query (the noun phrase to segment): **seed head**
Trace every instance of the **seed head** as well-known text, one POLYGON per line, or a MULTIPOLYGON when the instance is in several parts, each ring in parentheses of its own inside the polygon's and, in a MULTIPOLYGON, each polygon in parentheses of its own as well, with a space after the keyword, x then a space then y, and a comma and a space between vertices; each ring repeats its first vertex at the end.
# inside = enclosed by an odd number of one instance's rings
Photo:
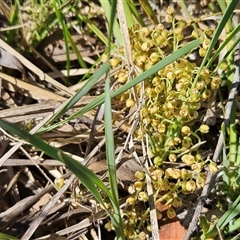
POLYGON ((170 219, 174 219, 172 218, 176 217, 176 213, 174 209, 171 207, 167 210, 167 217, 170 219))
POLYGON ((150 60, 153 64, 157 62, 158 60, 159 62, 159 54, 157 52, 153 52, 150 56, 150 58, 149 56, 150 60))
POLYGON ((181 130, 181 131, 184 135, 188 135, 191 131, 191 129, 187 126, 183 126, 181 130))
POLYGON ((133 205, 135 202, 135 198, 131 196, 128 198, 127 197, 126 203, 129 205, 133 205))
POLYGON ((179 179, 181 176, 181 170, 179 169, 173 169, 172 178, 177 179, 179 179))
POLYGON ((174 170, 173 168, 167 168, 165 171, 165 177, 168 178, 173 178, 174 170))
POLYGON ((111 222, 107 222, 104 227, 105 227, 106 230, 110 232, 110 231, 114 230, 114 227, 112 223, 111 222))
POLYGON ((166 11, 167 14, 171 15, 175 12, 173 7, 172 6, 168 6, 167 10, 166 11))
POLYGON ((199 50, 199 54, 202 58, 203 57, 206 55, 207 50, 203 48, 200 48, 199 50))
POLYGON ((142 190, 143 186, 143 182, 140 181, 136 181, 134 184, 134 188, 135 186, 136 191, 138 191, 142 190))
POLYGON ((162 165, 163 161, 164 160, 160 157, 158 156, 154 158, 154 162, 153 160, 155 166, 159 166, 162 165))
POLYGON ((112 58, 111 60, 110 58, 110 63, 113 68, 117 67, 119 65, 120 61, 120 60, 116 58, 112 58))
POLYGON ((205 100, 209 98, 210 98, 211 94, 211 92, 207 89, 206 88, 202 94, 202 98, 205 100))
POLYGON ((191 175, 187 169, 183 168, 181 170, 181 178, 184 180, 188 180, 191 176, 191 175))
POLYGON ((151 175, 153 180, 156 180, 161 179, 164 173, 165 172, 161 169, 157 169, 155 170, 151 173, 151 175))
POLYGON ((177 156, 176 155, 171 153, 172 154, 169 154, 168 158, 170 162, 176 162, 177 160, 177 156))
POLYGON ((200 163, 195 163, 191 165, 191 168, 194 172, 199 173, 202 171, 203 167, 203 163, 202 162, 200 163))
POLYGON ((185 186, 187 191, 192 192, 196 190, 196 185, 195 181, 191 179, 192 180, 190 180, 186 182, 186 186, 185 186))
POLYGON ((135 173, 135 177, 139 180, 144 180, 145 178, 145 173, 141 171, 136 171, 135 173))
POLYGON ((174 72, 168 72, 166 77, 171 81, 173 81, 174 80, 176 76, 174 72))
POLYGON ((133 99, 129 98, 126 100, 126 105, 128 108, 134 105, 135 103, 133 99))
POLYGON ((199 175, 196 180, 196 184, 198 188, 203 188, 205 184, 205 180, 199 173, 199 175))
POLYGON ((151 32, 151 30, 149 28, 145 27, 144 27, 139 30, 139 34, 141 38, 142 39, 143 39, 149 36, 151 32))
POLYGON ((202 133, 208 133, 209 131, 209 126, 204 124, 203 124, 199 127, 199 131, 202 133))
POLYGON ((54 183, 58 189, 61 189, 63 187, 64 183, 64 178, 56 178, 54 181, 54 183))
POLYGON ((175 197, 172 202, 173 207, 177 208, 182 206, 182 199, 178 197, 175 197))
POLYGON ((213 173, 217 172, 217 164, 215 162, 211 161, 209 165, 209 170, 213 173))
POLYGON ((181 159, 182 159, 182 161, 188 165, 192 165, 195 161, 195 159, 193 155, 189 154, 184 154, 186 155, 183 155, 181 159))
POLYGON ((146 192, 140 191, 142 192, 139 192, 138 196, 138 200, 141 201, 145 202, 148 201, 148 194, 146 192))
POLYGON ((161 133, 165 133, 166 129, 166 125, 162 123, 161 122, 158 126, 158 132, 161 133))
POLYGON ((207 38, 206 37, 203 41, 202 45, 203 49, 207 50, 208 49, 210 44, 210 40, 207 38))

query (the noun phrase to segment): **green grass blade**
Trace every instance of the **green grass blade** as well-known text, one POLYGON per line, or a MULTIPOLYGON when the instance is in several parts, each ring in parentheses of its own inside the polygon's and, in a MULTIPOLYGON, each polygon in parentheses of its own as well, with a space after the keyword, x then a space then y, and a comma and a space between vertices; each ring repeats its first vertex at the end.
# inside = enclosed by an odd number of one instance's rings
MULTIPOLYGON (((197 39, 187 44, 183 47, 179 49, 175 52, 168 56, 164 59, 156 64, 151 68, 141 74, 120 88, 115 91, 111 93, 111 98, 113 98, 124 92, 134 86, 143 81, 160 70, 179 58, 189 53, 201 43, 201 39, 197 39)), ((63 121, 54 125, 50 126, 52 127, 41 128, 38 132, 43 132, 48 131, 57 127, 77 117, 82 115, 95 108, 102 104, 104 102, 105 94, 103 94, 97 97, 91 102, 74 114, 67 118, 63 121)))
MULTIPOLYGON (((227 7, 227 5, 232 1, 226 1, 218 0, 218 3, 222 12, 226 11, 227 7)), ((230 18, 226 26, 227 32, 233 28, 231 19, 230 18)), ((238 1, 232 0, 236 2, 238 1)))
POLYGON ((59 22, 58 18, 57 18, 55 13, 51 13, 53 14, 50 14, 44 23, 42 25, 44 26, 42 26, 37 29, 31 34, 30 41, 29 41, 31 45, 35 48, 37 48, 39 44, 49 33, 55 27, 59 24, 59 22))
POLYGON ((112 197, 112 203, 114 210, 114 215, 116 222, 115 229, 118 239, 125 239, 124 236, 123 225, 120 211, 119 202, 118 192, 117 177, 116 172, 115 153, 115 149, 113 133, 112 124, 112 110, 111 106, 110 85, 110 77, 108 72, 105 83, 105 103, 104 124, 105 128, 106 148, 106 156, 108 167, 108 174, 110 186, 112 197))
POLYGON ((141 15, 140 14, 140 13, 137 9, 135 3, 134 4, 133 0, 127 0, 128 5, 134 17, 137 21, 142 27, 146 25, 145 24, 141 15))
POLYGON ((240 227, 240 218, 237 219, 231 222, 227 228, 227 232, 228 234, 238 230, 240 227))
MULTIPOLYGON (((14 6, 11 12, 9 22, 10 26, 13 26, 18 24, 19 22, 19 5, 20 7, 19 1, 14 1, 14 6)), ((6 34, 6 38, 8 42, 10 45, 14 43, 15 43, 16 31, 14 30, 8 30, 6 34)))
MULTIPOLYGON (((112 108, 111 104, 110 85, 110 76, 109 69, 106 76, 105 85, 105 98, 104 121, 105 130, 106 146, 106 156, 108 168, 108 174, 110 186, 112 197, 112 203, 114 215, 113 214, 114 222, 113 222, 117 238, 117 239, 121 240, 125 240, 124 233, 124 229, 119 204, 118 188, 116 170, 115 155, 115 151, 114 138, 112 126, 112 108)), ((116 1, 113 1, 112 4, 111 14, 109 23, 108 44, 108 59, 110 58, 111 42, 113 31, 114 22, 116 13, 116 1)))
POLYGON ((194 81, 193 86, 195 86, 197 82, 201 72, 203 68, 206 64, 213 49, 218 40, 220 35, 224 28, 228 20, 231 18, 232 14, 238 3, 238 1, 231 1, 227 7, 225 12, 224 12, 223 16, 216 29, 211 41, 208 49, 204 58, 202 62, 199 70, 196 76, 194 81))
POLYGON ((226 2, 221 0, 217 0, 218 3, 220 7, 222 12, 224 12, 225 11, 227 6, 226 7, 226 2))
MULTIPOLYGON (((113 27, 113 34, 116 39, 118 47, 119 45, 120 47, 123 43, 123 40, 120 29, 119 25, 115 17, 113 27)), ((106 17, 108 21, 109 23, 111 18, 111 13, 112 9, 111 2, 110 0, 100 0, 100 3, 104 10, 106 17)))
MULTIPOLYGON (((226 39, 226 40, 222 43, 221 44, 213 55, 208 62, 206 66, 208 68, 210 67, 219 54, 227 45, 231 40, 236 37, 236 35, 240 30, 240 23, 231 33, 226 39)), ((232 43, 231 45, 231 49, 235 48, 236 45, 239 41, 239 36, 238 39, 235 40, 232 46, 232 43)), ((226 58, 226 54, 225 57, 221 60, 225 60, 226 58)), ((231 53, 230 48, 228 52, 231 53)))
POLYGON ((66 75, 69 75, 70 65, 70 56, 68 43, 69 41, 77 57, 79 63, 83 68, 87 68, 87 66, 85 62, 83 60, 81 54, 80 54, 74 41, 72 38, 71 34, 69 33, 68 28, 64 20, 64 16, 62 12, 60 12, 58 6, 62 5, 60 1, 58 1, 58 5, 55 0, 54 2, 54 8, 57 18, 58 18, 63 30, 63 33, 66 50, 67 62, 67 68, 68 74, 66 75))
POLYGON ((214 72, 217 72, 218 68, 221 64, 221 63, 225 62, 228 57, 231 53, 233 53, 234 50, 237 44, 239 44, 240 40, 240 36, 238 36, 231 45, 228 49, 228 50, 227 52, 219 62, 215 69, 214 68, 214 72))
POLYGON ((70 33, 66 27, 67 32, 66 30, 66 34, 67 38, 71 45, 73 50, 77 57, 79 63, 81 67, 86 68, 88 68, 80 53, 80 52, 77 47, 76 44, 73 39, 70 33))
POLYGON ((38 137, 30 134, 26 131, 22 130, 15 125, 6 122, 2 120, 0 120, 0 126, 7 131, 17 135, 18 136, 22 139, 30 143, 34 146, 43 151, 48 155, 54 159, 57 159, 64 163, 76 176, 93 194, 98 201, 102 204, 103 204, 103 200, 96 185, 109 197, 111 197, 111 194, 104 184, 100 179, 100 178, 87 168, 69 156, 63 153, 62 151, 51 146, 46 143, 38 137))
POLYGON ((133 20, 131 9, 128 2, 127 1, 123 1, 123 6, 125 15, 128 28, 132 27, 134 24, 134 18, 133 20))
POLYGON ((54 0, 53 4, 55 12, 56 15, 58 19, 61 26, 62 26, 62 30, 65 44, 66 56, 67 60, 66 62, 67 66, 66 67, 67 71, 67 75, 69 76, 70 66, 70 55, 68 42, 67 31, 67 27, 63 17, 63 15, 59 10, 57 5, 58 5, 60 6, 60 4, 58 0, 58 4, 54 0))
MULTIPOLYGON (((239 198, 237 198, 229 209, 229 210, 225 212, 223 216, 218 220, 217 224, 220 230, 222 230, 226 225, 230 223, 230 221, 236 217, 239 214, 240 210, 240 196, 237 197, 239 198)), ((209 231, 205 234, 205 238, 207 238, 214 237, 218 232, 215 224, 213 227, 211 227, 209 231)))
POLYGON ((10 235, 3 233, 0 232, 0 239, 3 240, 19 240, 19 238, 14 237, 10 235))
MULTIPOLYGON (((240 138, 238 138, 237 146, 238 144, 237 151, 237 155, 236 162, 236 166, 240 166, 240 138)), ((240 178, 240 173, 239 176, 240 178)))
POLYGON ((101 76, 107 72, 110 68, 110 64, 108 63, 104 63, 90 78, 86 83, 75 95, 71 97, 63 108, 47 123, 50 124, 64 114, 76 104, 81 98, 87 94, 94 84, 98 81, 101 76))
POLYGON ((144 10, 147 15, 154 25, 157 25, 159 23, 157 18, 156 15, 156 14, 153 10, 148 0, 139 0, 139 2, 141 6, 144 10))
POLYGON ((91 31, 96 34, 96 35, 107 47, 108 42, 107 38, 94 24, 93 25, 91 21, 81 14, 74 8, 72 8, 72 10, 76 15, 78 19, 86 23, 86 24, 91 31))

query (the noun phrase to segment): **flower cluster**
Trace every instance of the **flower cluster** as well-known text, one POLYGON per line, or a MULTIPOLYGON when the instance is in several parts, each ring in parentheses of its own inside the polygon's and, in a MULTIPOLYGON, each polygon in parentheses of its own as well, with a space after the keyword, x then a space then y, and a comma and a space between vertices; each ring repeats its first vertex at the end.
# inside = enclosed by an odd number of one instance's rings
MULTIPOLYGON (((188 194, 193 192, 198 188, 202 188, 205 183, 205 170, 206 164, 211 171, 216 171, 216 165, 209 159, 204 160, 201 155, 199 149, 202 135, 209 132, 209 126, 203 124, 199 126, 195 124, 196 120, 200 118, 200 110, 203 103, 209 101, 221 84, 221 79, 208 68, 203 68, 199 75, 199 63, 192 62, 187 54, 178 59, 159 71, 149 78, 144 81, 143 85, 135 87, 139 96, 144 91, 144 104, 140 111, 140 123, 139 127, 136 131, 136 137, 140 140, 146 140, 146 135, 150 145, 150 152, 152 159, 152 165, 148 170, 151 180, 154 192, 155 205, 161 204, 167 206, 163 211, 158 209, 158 219, 162 218, 162 213, 166 212, 165 216, 169 218, 174 218, 176 214, 175 210, 183 205, 179 194, 188 194)), ((210 43, 210 37, 211 33, 207 28, 206 32, 193 30, 184 20, 176 21, 173 8, 169 7, 166 12, 165 20, 165 24, 159 24, 152 28, 135 26, 130 30, 130 34, 132 54, 133 61, 137 68, 144 72, 173 52, 184 45, 184 41, 190 36, 190 39, 198 37, 202 38, 202 43, 197 52, 199 59, 205 55, 210 43), (187 36, 190 28, 192 35, 187 36)), ((145 172, 136 172, 136 181, 133 186, 134 190, 126 201, 128 207, 124 214, 125 223, 127 236, 133 239, 140 238, 133 228, 137 224, 140 229, 147 233, 149 224, 148 215, 149 211, 141 212, 137 203, 146 204, 149 199, 146 188, 145 172)), ((129 69, 122 68, 115 76, 119 83, 123 84, 129 80, 129 69)), ((126 106, 129 108, 136 104, 129 91, 119 97, 126 102, 126 106)), ((120 58, 113 57, 110 62, 114 68, 121 63, 120 58)))

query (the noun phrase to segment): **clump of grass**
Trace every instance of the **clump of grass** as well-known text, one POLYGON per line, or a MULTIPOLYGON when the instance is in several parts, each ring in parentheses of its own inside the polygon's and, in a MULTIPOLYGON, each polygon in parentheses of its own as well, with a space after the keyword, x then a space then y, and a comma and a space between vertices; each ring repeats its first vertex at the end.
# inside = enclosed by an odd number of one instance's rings
MULTIPOLYGON (((151 234, 152 227, 150 221, 148 204, 149 198, 146 188, 146 178, 150 177, 153 190, 158 219, 167 218, 171 219, 175 217, 183 202, 182 197, 194 192, 205 185, 206 171, 217 172, 216 159, 204 158, 201 154, 201 147, 205 142, 204 134, 208 134, 210 126, 203 124, 200 119, 204 115, 202 105, 215 98, 222 84, 222 80, 217 72, 219 65, 230 86, 232 82, 231 74, 226 73, 234 69, 231 65, 233 48, 229 47, 229 52, 224 56, 229 57, 227 61, 216 66, 216 60, 221 50, 230 42, 235 46, 237 42, 235 29, 231 28, 231 21, 228 22, 228 38, 216 47, 220 35, 237 3, 231 2, 228 6, 224 3, 219 4, 224 14, 216 30, 198 28, 198 21, 190 21, 178 20, 171 6, 167 9, 165 17, 166 24, 157 24, 152 27, 141 27, 136 24, 130 30, 132 57, 133 62, 137 70, 133 74, 129 66, 125 66, 123 48, 120 47, 116 57, 105 56, 105 62, 75 95, 69 99, 65 105, 38 133, 49 131, 99 106, 105 102, 105 129, 109 179, 111 191, 107 188, 102 180, 78 162, 66 155, 60 150, 51 147, 40 139, 0 120, 0 125, 36 146, 50 156, 63 162, 81 181, 86 188, 91 191, 93 195, 98 202, 97 206, 105 210, 111 220, 104 226, 110 231, 115 230, 118 239, 144 239, 151 234), (137 171, 135 175, 136 179, 122 210, 119 206, 113 138, 111 111, 111 99, 115 97, 122 101, 131 112, 136 105, 140 105, 139 124, 133 137, 147 144, 150 167, 145 171, 137 171), (101 77, 106 74, 105 93, 97 97, 91 102, 69 117, 60 122, 56 121, 61 117, 82 98, 101 77), (109 76, 110 64, 113 68, 122 64, 122 68, 114 75, 120 86, 117 90, 110 92, 110 80, 109 76), (196 63, 190 59, 190 54, 197 51, 200 61, 196 63), (158 208, 158 204, 166 205, 164 212, 158 208)), ((233 143, 236 138, 235 124, 236 116, 232 113, 229 136, 231 144, 229 160, 225 150, 224 155, 224 183, 231 189, 226 195, 231 196, 232 206, 213 226, 201 217, 201 225, 203 229, 203 238, 217 236, 217 222, 226 235, 240 227, 237 218, 239 198, 235 199, 232 190, 237 190, 238 171, 228 172, 228 166, 235 167, 234 159, 238 159, 236 153, 237 145, 233 143), (231 228, 230 221, 234 220, 235 225, 231 228)), ((55 20, 58 18, 64 31, 65 40, 73 45, 62 10, 63 3, 53 1, 54 10, 53 14, 55 20)), ((114 14, 108 15, 110 24, 110 32, 108 40, 101 35, 101 39, 108 47, 109 54, 113 47, 110 42, 114 20, 114 14)), ((67 4, 67 9, 75 13, 81 20, 85 19, 89 26, 89 21, 82 17, 77 10, 67 4)), ((225 147, 228 140, 228 132, 224 127, 220 130, 224 133, 225 147)), ((109 3, 108 9, 116 10, 114 3, 109 3)), ((57 186, 62 187, 63 182, 56 182, 57 186)), ((117 31, 117 38, 120 43, 121 37, 117 31)), ((42 1, 43 6, 48 3, 42 1)), ((38 41, 38 35, 34 35, 38 41)), ((221 207, 227 207, 223 203, 221 207)), ((43 10, 43 15, 47 14, 43 10)), ((153 22, 158 20, 153 18, 153 22)))
MULTIPOLYGON (((134 95, 131 91, 127 91, 118 97, 121 101, 125 102, 128 108, 136 108, 137 99, 141 99, 143 103, 140 109, 140 123, 135 133, 138 140, 150 141, 149 154, 152 160, 148 171, 150 175, 154 193, 155 204, 161 203, 170 206, 166 211, 167 218, 174 218, 176 214, 174 209, 182 206, 182 199, 178 196, 182 193, 189 194, 204 186, 206 175, 206 165, 211 171, 216 172, 216 164, 208 158, 204 159, 198 149, 206 142, 202 140, 203 134, 209 133, 209 126, 195 121, 202 117, 200 111, 202 104, 209 101, 221 84, 221 80, 218 75, 206 67, 202 70, 198 81, 194 84, 194 80, 199 70, 200 63, 199 59, 203 59, 210 44, 211 30, 197 31, 184 20, 176 20, 173 7, 168 7, 164 24, 159 24, 152 28, 135 25, 130 31, 132 56, 133 62, 140 72, 150 69, 158 62, 164 59, 172 52, 182 47, 184 39, 193 39, 200 36, 202 42, 198 49, 193 50, 199 54, 198 65, 189 59, 190 52, 160 70, 135 87, 135 92, 138 96, 134 95), (185 167, 179 168, 178 163, 185 167), (191 35, 187 35, 190 29, 191 35), (172 167, 164 167, 172 164, 172 167)), ((138 211, 139 202, 148 202, 148 194, 146 188, 145 172, 136 172, 137 181, 133 185, 134 191, 126 202, 128 207, 124 216, 127 235, 130 239, 139 237, 136 229, 143 231, 147 235, 150 231, 143 226, 149 225, 149 209, 138 211), (134 220, 132 214, 134 212, 134 220)), ((120 85, 130 81, 129 77, 131 69, 124 67, 115 76, 120 85)), ((112 67, 117 67, 124 59, 123 55, 120 59, 116 53, 110 60, 112 67)), ((162 218, 162 212, 158 211, 158 219, 162 218)), ((119 54, 124 54, 121 48, 119 54)))

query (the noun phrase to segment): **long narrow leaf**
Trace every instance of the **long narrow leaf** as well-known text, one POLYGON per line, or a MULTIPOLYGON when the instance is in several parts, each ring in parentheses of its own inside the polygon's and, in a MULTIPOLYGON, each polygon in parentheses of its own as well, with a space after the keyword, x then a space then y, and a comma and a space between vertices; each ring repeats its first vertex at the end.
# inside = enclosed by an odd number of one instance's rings
MULTIPOLYGON (((160 70, 184 55, 189 53, 201 43, 201 39, 197 39, 187 44, 161 61, 155 64, 154 66, 138 76, 120 88, 115 91, 111 93, 111 98, 113 98, 124 92, 134 86, 143 81, 160 70)), ((103 94, 97 97, 91 102, 77 112, 72 115, 61 122, 51 126, 52 127, 41 128, 38 132, 43 132, 48 131, 57 127, 77 117, 82 115, 95 108, 102 104, 104 102, 105 94, 103 94)))
MULTIPOLYGON (((228 211, 224 213, 224 215, 218 220, 217 224, 220 230, 222 230, 226 225, 230 223, 231 219, 232 220, 239 214, 240 210, 240 196, 238 196, 238 197, 234 202, 228 211)), ((215 224, 205 235, 206 238, 209 238, 215 236, 218 232, 218 231, 215 224)))
POLYGON ((79 179, 93 194, 98 201, 103 204, 103 200, 96 185, 101 189, 103 190, 105 194, 109 197, 111 197, 111 193, 97 175, 95 174, 90 170, 69 156, 63 153, 62 151, 51 146, 46 143, 38 137, 30 134, 26 131, 22 130, 15 125, 4 121, 0 119, 0 126, 7 131, 11 132, 11 133, 15 134, 26 141, 30 143, 34 146, 43 151, 48 155, 54 159, 57 159, 66 164, 67 166, 79 179))
POLYGON ((85 22, 89 29, 98 36, 98 37, 106 46, 108 43, 108 42, 106 37, 101 30, 100 30, 86 17, 79 13, 80 12, 75 9, 77 8, 72 8, 72 10, 81 21, 85 22))
MULTIPOLYGON (((121 46, 123 44, 123 40, 120 29, 119 25, 115 17, 113 25, 113 34, 116 39, 117 43, 117 45, 121 46)), ((100 3, 104 10, 106 16, 108 20, 109 23, 111 18, 111 13, 112 9, 111 2, 110 0, 100 0, 100 3)), ((115 1, 116 3, 116 0, 112 1, 114 2, 115 1)))
MULTIPOLYGON (((67 71, 71 70, 70 69, 70 56, 68 43, 69 41, 76 55, 80 65, 84 68, 87 68, 87 66, 78 50, 74 41, 72 38, 71 34, 70 34, 67 26, 64 20, 63 13, 60 12, 57 5, 55 1, 54 2, 54 6, 55 12, 63 29, 63 33, 65 44, 66 49, 67 63, 67 71)), ((60 6, 61 4, 59 1, 58 5, 60 6)))
MULTIPOLYGON (((106 143, 106 156, 108 168, 108 173, 110 188, 112 195, 112 204, 114 213, 113 218, 114 222, 113 222, 116 234, 119 240, 125 240, 123 223, 120 210, 119 203, 118 193, 117 178, 116 172, 115 153, 115 149, 113 132, 112 125, 112 109, 111 105, 110 84, 110 75, 108 70, 106 77, 105 84, 105 105, 104 120, 106 143)), ((112 2, 111 14, 109 22, 108 45, 108 58, 110 58, 111 42, 113 28, 116 12, 116 1, 112 2)))
MULTIPOLYGON (((231 40, 233 40, 234 37, 236 37, 236 35, 240 30, 240 23, 232 32, 225 40, 218 48, 214 54, 208 62, 206 66, 208 69, 212 64, 213 62, 219 54, 227 45, 231 40)), ((239 37, 238 40, 237 42, 239 42, 239 37)), ((227 58, 225 56, 225 58, 223 60, 227 58)), ((237 44, 236 42, 235 44, 237 44)))
POLYGON ((237 5, 238 5, 239 1, 231 1, 227 7, 226 11, 225 11, 221 20, 219 24, 216 29, 211 41, 208 49, 204 58, 202 62, 199 70, 196 76, 194 81, 193 86, 195 86, 197 82, 203 68, 207 62, 212 51, 219 38, 219 37, 225 26, 227 22, 230 18, 231 17, 233 12, 237 5))
POLYGON ((105 73, 109 70, 110 66, 110 64, 108 63, 104 63, 90 78, 86 83, 75 95, 71 97, 63 108, 47 123, 49 124, 56 120, 74 106, 81 98, 87 94, 92 87, 102 76, 105 73))

